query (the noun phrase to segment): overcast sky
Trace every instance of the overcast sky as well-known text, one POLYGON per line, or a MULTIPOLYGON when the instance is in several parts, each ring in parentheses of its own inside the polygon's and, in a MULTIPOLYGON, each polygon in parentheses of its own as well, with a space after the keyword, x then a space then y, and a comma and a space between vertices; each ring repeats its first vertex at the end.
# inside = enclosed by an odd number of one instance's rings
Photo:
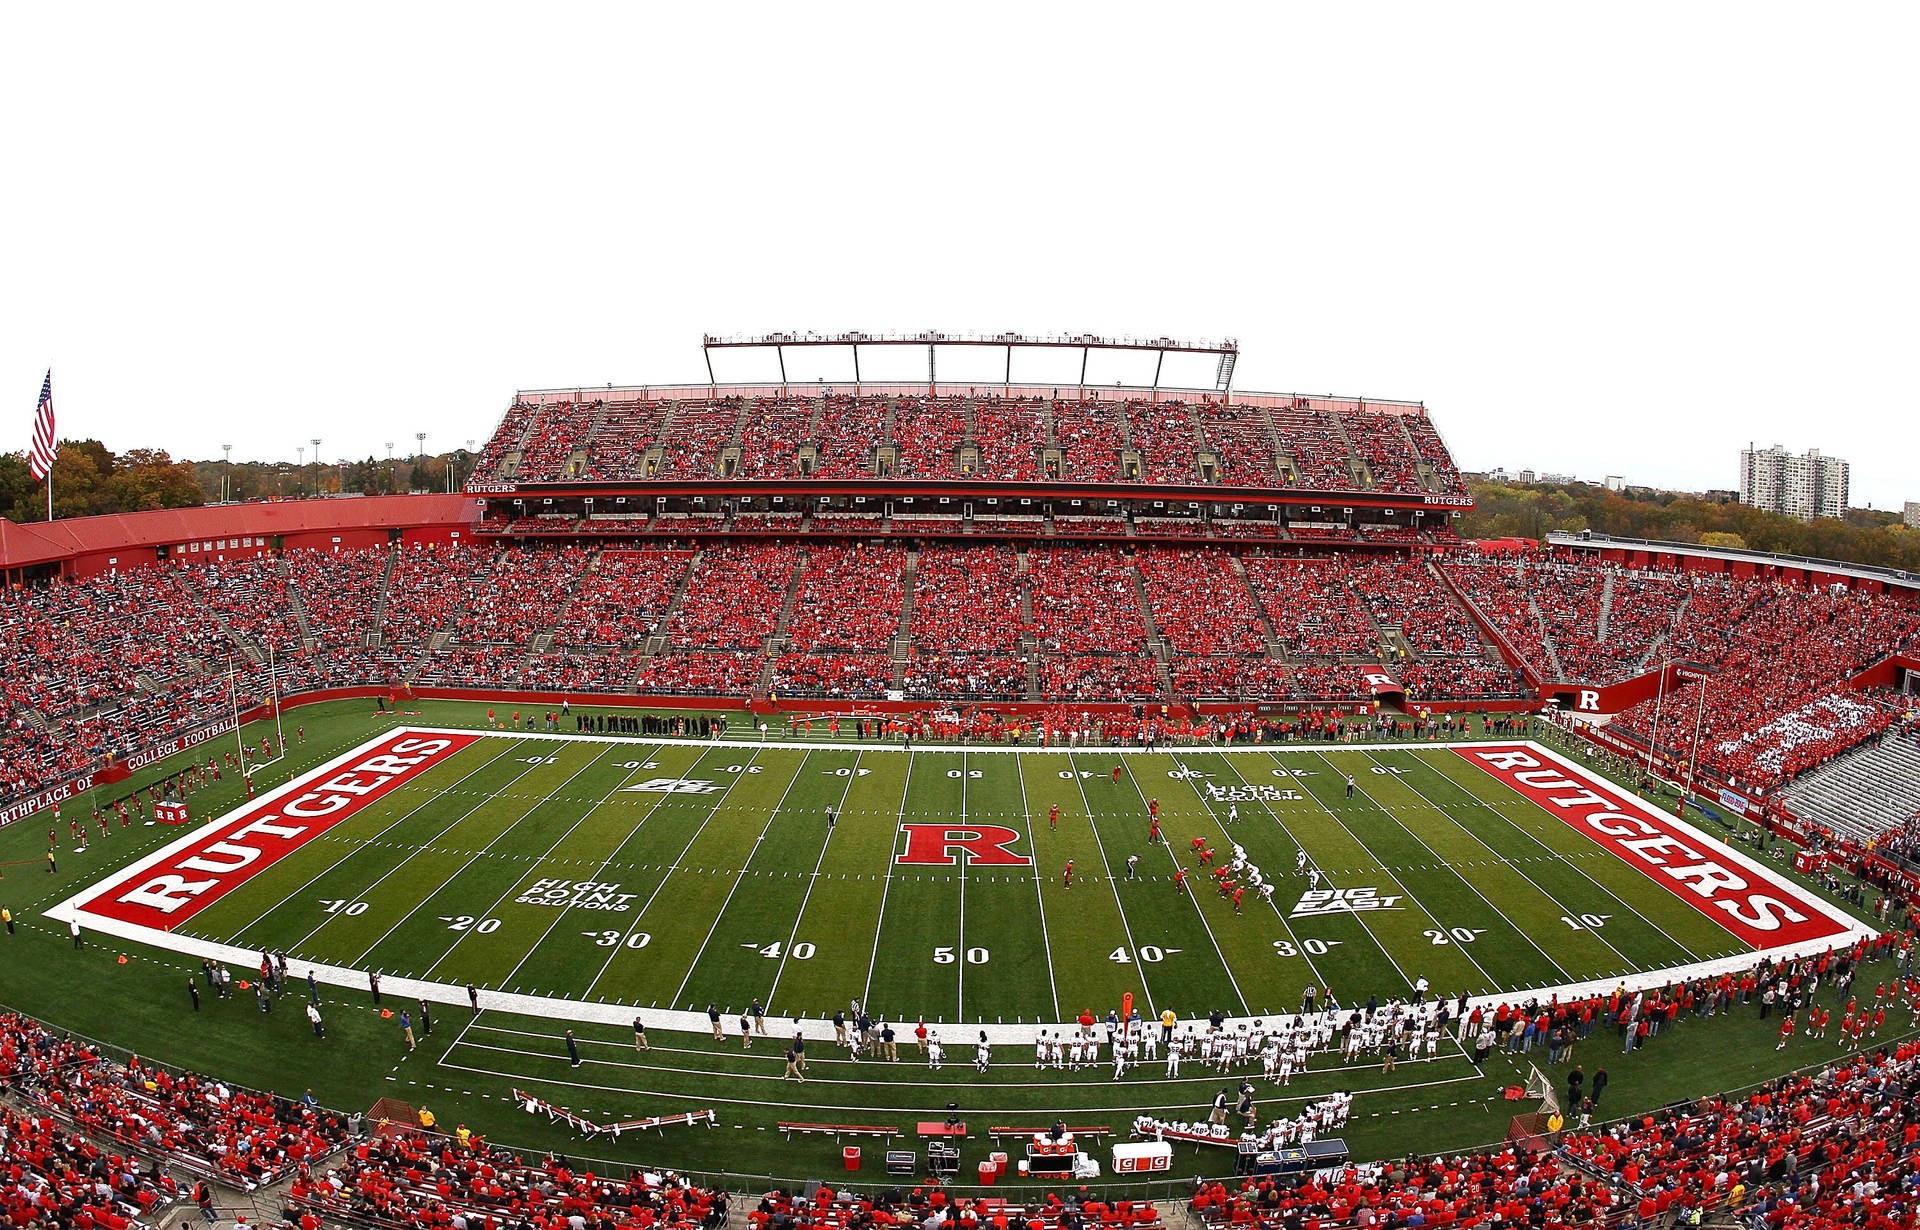
MULTIPOLYGON (((0 15, 0 164, 5 170, 0 356, 0 447, 25 447, 43 369, 52 365, 61 434, 200 457, 286 458, 315 435, 328 459, 484 440, 515 388, 702 379, 702 332, 951 330, 1237 337, 1241 389, 1424 399, 1465 468, 1528 467, 1692 489, 1735 486, 1736 451, 1749 439, 1848 457, 1856 505, 1920 499, 1916 202, 1916 6, 1630 5, 677 5, 547 5, 8 5, 0 15)), ((840 375, 825 358, 795 363, 793 376, 840 375)), ((721 378, 770 375, 737 358, 721 378)))

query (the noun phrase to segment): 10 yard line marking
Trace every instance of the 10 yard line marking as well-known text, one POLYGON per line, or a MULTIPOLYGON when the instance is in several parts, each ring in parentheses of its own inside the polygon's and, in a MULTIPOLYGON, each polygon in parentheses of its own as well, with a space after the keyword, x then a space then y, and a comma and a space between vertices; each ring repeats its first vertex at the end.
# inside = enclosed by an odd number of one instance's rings
MULTIPOLYGON (((383 838, 390 831, 436 800, 443 792, 435 791, 430 797, 403 813, 367 840, 326 865, 304 883, 240 928, 230 933, 236 946, 242 936, 288 902, 308 890, 321 879, 346 862, 355 854, 383 838)), ((483 771, 517 748, 508 746, 458 779, 449 790, 457 789, 473 776, 483 771)), ((450 823, 436 835, 436 839, 478 809, 477 805, 450 823)), ((512 780, 516 782, 533 770, 530 765, 512 780)), ((308 940, 320 927, 316 927, 292 947, 308 940)))

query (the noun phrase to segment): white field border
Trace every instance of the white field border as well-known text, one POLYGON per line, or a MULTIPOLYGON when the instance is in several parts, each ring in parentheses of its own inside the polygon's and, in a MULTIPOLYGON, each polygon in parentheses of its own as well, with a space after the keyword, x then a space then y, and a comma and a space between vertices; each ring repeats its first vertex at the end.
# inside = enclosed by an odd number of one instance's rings
MULTIPOLYGON (((1809 956, 1878 934, 1872 928, 1800 889, 1773 870, 1694 826, 1652 806, 1559 753, 1529 739, 1432 742, 1225 746, 1205 750, 1265 752, 1375 751, 1520 746, 1695 841, 1721 859, 1844 927, 1843 934, 1632 975, 1471 999, 1468 1004, 1491 1007, 1499 1002, 1606 994, 1623 985, 1629 991, 1659 987, 1675 981, 1741 971, 1768 954, 1779 960, 1809 956)), ((471 735, 573 743, 737 747, 741 749, 846 750, 848 743, 780 739, 691 741, 684 739, 408 726, 384 731, 297 778, 196 827, 161 848, 95 882, 45 911, 45 916, 63 923, 75 921, 96 934, 251 969, 259 958, 258 950, 176 934, 82 911, 78 904, 230 824, 259 806, 301 789, 393 738, 405 735, 471 735)), ((482 989, 479 994, 480 1008, 572 1023, 628 1025, 638 1014, 650 1027, 702 1034, 711 1029, 705 1013, 652 1009, 482 989)), ((453 1005, 469 1003, 465 984, 383 975, 382 988, 397 996, 453 1005)), ((914 752, 1065 754, 1094 751, 1125 755, 1178 755, 1178 749, 917 745, 914 752)), ((367 987, 366 970, 331 963, 290 962, 289 975, 356 991, 367 987)), ((1071 1023, 969 1024, 968 1029, 984 1029, 993 1045, 1029 1045, 1038 1029, 1066 1029, 1071 1023)), ((831 1041, 835 1035, 830 1020, 805 1020, 800 1028, 810 1041, 831 1041)), ((900 751, 884 742, 853 743, 861 751, 900 751)))

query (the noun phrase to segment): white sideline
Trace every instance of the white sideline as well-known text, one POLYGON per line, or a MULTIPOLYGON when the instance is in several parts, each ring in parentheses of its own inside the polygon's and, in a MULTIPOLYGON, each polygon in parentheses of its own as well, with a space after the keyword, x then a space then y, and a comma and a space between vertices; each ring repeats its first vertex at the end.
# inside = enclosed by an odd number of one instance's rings
MULTIPOLYGON (((1844 934, 1632 975, 1470 998, 1470 1007, 1609 993, 1618 986, 1636 990, 1745 969, 1767 954, 1779 959, 1814 955, 1878 932, 1779 876, 1776 872, 1535 741, 1534 740, 1366 744, 1245 745, 1245 749, 1276 753, 1473 747, 1505 742, 1522 746, 1615 795, 1649 817, 1682 830, 1715 853, 1846 928, 1844 934)), ((299 777, 194 828, 172 842, 50 907, 44 915, 63 923, 76 920, 93 933, 250 969, 257 967, 259 950, 185 936, 80 911, 78 904, 204 837, 209 830, 236 820, 240 814, 302 787, 400 734, 447 734, 596 743, 618 742, 653 745, 766 747, 846 751, 845 742, 698 740, 406 726, 386 730, 299 777)), ((480 1008, 560 1021, 627 1026, 639 1015, 649 1028, 705 1034, 711 1030, 705 1014, 481 989, 480 1008)), ((956 1043, 970 1043, 981 1030, 993 1045, 1031 1045, 1037 1030, 1075 1029, 1073 1022, 993 1023, 929 1022, 956 1043)), ((404 1008, 415 999, 464 1007, 469 1003, 465 985, 382 974, 381 987, 404 1008)), ((331 987, 367 991, 369 971, 340 965, 289 961, 289 979, 297 985, 310 971, 316 981, 331 987)), ((920 746, 913 751, 1142 754, 1147 749, 920 746)), ((809 1018, 799 1022, 799 1030, 809 1041, 831 1041, 835 1035, 830 1020, 809 1018)), ((851 744, 862 751, 901 750, 884 743, 851 744)), ((739 1008, 729 1005, 722 1022, 731 1024, 739 1008)), ((1226 747, 1191 749, 1199 753, 1242 750, 1226 747)), ((1240 1017, 1228 1020, 1230 1026, 1266 1018, 1240 1017)), ((775 1022, 774 1037, 794 1027, 775 1022)), ((1153 753, 1178 755, 1178 750, 1162 748, 1153 753)), ((901 1027, 902 1041, 911 1041, 910 1031, 901 1027)))

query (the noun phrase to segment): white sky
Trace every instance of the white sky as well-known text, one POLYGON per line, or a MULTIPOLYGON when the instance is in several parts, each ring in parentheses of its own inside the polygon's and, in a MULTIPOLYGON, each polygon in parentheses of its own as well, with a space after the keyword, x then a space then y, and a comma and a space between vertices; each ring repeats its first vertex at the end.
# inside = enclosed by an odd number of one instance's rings
POLYGON ((1239 388, 1425 399, 1464 467, 1529 466, 1693 489, 1735 486, 1736 451, 1749 439, 1848 457, 1856 505, 1918 499, 1916 135, 1915 5, 1636 5, 774 5, 9 5, 0 11, 0 164, 6 172, 0 252, 0 447, 24 447, 43 369, 53 366, 61 433, 192 456, 280 457, 317 435, 328 459, 485 438, 515 388, 701 378, 700 334, 792 330, 1084 332, 1240 339, 1239 388))

